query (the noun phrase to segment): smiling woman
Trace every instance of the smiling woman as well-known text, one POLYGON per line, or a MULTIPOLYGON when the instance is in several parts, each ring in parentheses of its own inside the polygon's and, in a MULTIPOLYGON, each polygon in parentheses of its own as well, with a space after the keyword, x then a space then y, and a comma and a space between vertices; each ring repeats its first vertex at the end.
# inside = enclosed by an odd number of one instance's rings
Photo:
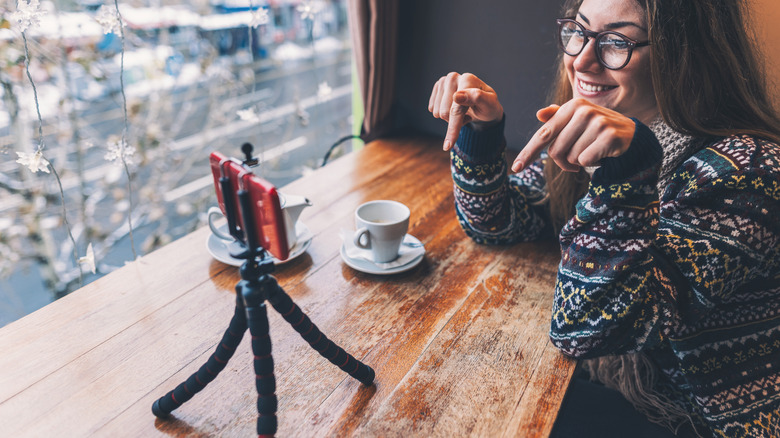
POLYGON ((742 18, 745 5, 737 1, 701 0, 573 0, 566 3, 562 19, 558 19, 559 71, 551 105, 536 112, 542 124, 512 164, 513 176, 506 175, 504 126, 508 123, 495 90, 472 74, 451 73, 434 84, 428 111, 449 123, 443 147, 451 153, 457 215, 464 231, 479 243, 505 244, 557 235, 562 249, 549 336, 562 353, 581 359, 606 396, 577 394, 589 385, 573 385, 570 399, 559 416, 559 436, 626 436, 644 428, 645 417, 683 435, 769 437, 780 431, 780 329, 780 282, 780 195, 780 119, 767 98, 766 81, 742 18), (628 400, 643 416, 628 418, 613 407, 628 400), (585 413, 582 401, 594 408, 585 413), (591 406, 597 397, 604 406, 591 406))
POLYGON ((659 114, 650 73, 651 48, 649 47, 646 14, 637 2, 613 1, 584 2, 575 17, 583 22, 565 22, 569 26, 562 26, 559 35, 563 38, 572 26, 583 33, 583 37, 570 38, 568 44, 561 46, 567 55, 563 59, 568 79, 574 98, 580 97, 600 106, 612 109, 630 117, 635 117, 647 125, 659 114), (580 47, 573 47, 575 43, 580 47))

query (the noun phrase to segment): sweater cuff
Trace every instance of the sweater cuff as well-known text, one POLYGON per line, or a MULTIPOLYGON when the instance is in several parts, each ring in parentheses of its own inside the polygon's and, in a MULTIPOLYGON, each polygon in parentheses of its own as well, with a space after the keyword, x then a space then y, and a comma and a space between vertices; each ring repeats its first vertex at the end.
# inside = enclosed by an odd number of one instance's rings
POLYGON ((636 125, 635 132, 628 150, 623 154, 617 157, 609 157, 602 159, 600 168, 594 173, 594 177, 604 180, 611 181, 623 181, 640 172, 657 165, 661 162, 663 154, 663 150, 658 140, 650 128, 640 122, 636 119, 632 118, 636 125))
POLYGON ((470 123, 463 126, 460 131, 456 146, 457 150, 470 161, 476 163, 483 163, 492 162, 503 155, 505 146, 504 134, 505 120, 505 114, 499 123, 484 129, 478 130, 473 128, 470 123))

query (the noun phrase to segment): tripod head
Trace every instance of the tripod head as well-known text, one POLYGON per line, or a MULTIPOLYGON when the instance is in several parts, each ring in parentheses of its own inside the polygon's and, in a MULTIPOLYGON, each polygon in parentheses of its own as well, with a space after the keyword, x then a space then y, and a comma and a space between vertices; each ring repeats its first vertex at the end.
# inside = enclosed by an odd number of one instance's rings
POLYGON ((259 165, 259 160, 252 156, 253 146, 249 143, 244 143, 241 147, 242 152, 246 156, 242 163, 246 166, 253 167, 259 165))

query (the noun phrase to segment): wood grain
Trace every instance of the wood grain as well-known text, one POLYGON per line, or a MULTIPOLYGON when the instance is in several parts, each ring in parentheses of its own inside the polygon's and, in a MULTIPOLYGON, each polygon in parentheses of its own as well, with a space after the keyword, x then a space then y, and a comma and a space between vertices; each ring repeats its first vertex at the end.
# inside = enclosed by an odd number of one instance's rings
MULTIPOLYGON (((455 219, 449 161, 439 147, 440 139, 407 138, 375 141, 358 153, 348 155, 281 189, 285 192, 306 195, 315 203, 300 216, 316 237, 304 255, 280 267, 274 275, 279 283, 328 337, 377 371, 375 385, 365 388, 314 352, 274 310, 269 312, 279 407, 279 436, 508 436, 541 437, 549 435, 575 365, 555 350, 547 338, 558 252, 556 243, 528 243, 505 247, 482 247, 466 237, 455 219), (411 207, 410 232, 426 245, 424 262, 408 272, 387 276, 364 274, 347 267, 339 257, 340 231, 354 229, 353 211, 363 201, 393 198, 411 207)), ((213 383, 163 421, 151 415, 151 404, 199 368, 213 352, 234 310, 237 269, 212 260, 204 246, 209 230, 205 227, 0 330, 0 429, 4 436, 84 435, 111 436, 254 436, 256 416, 252 352, 247 338, 243 340, 233 359, 213 383)))

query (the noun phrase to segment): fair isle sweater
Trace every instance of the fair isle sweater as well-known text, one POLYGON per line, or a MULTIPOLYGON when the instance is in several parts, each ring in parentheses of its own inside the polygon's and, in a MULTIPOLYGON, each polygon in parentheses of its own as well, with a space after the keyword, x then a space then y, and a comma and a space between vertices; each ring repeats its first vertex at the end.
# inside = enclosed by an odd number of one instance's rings
MULTIPOLYGON (((745 135, 711 140, 677 167, 661 195, 656 187, 662 154, 661 144, 650 129, 639 122, 629 150, 621 157, 604 159, 592 176, 587 194, 576 205, 576 213, 559 235, 562 254, 554 294, 550 339, 563 353, 580 359, 642 351, 663 372, 659 390, 690 412, 699 433, 728 437, 780 437, 780 145, 745 135)), ((465 126, 451 155, 457 217, 466 233, 479 243, 505 244, 542 238, 552 234, 545 207, 538 202, 546 195, 541 160, 515 175, 507 175, 503 123, 481 132, 465 126)))

